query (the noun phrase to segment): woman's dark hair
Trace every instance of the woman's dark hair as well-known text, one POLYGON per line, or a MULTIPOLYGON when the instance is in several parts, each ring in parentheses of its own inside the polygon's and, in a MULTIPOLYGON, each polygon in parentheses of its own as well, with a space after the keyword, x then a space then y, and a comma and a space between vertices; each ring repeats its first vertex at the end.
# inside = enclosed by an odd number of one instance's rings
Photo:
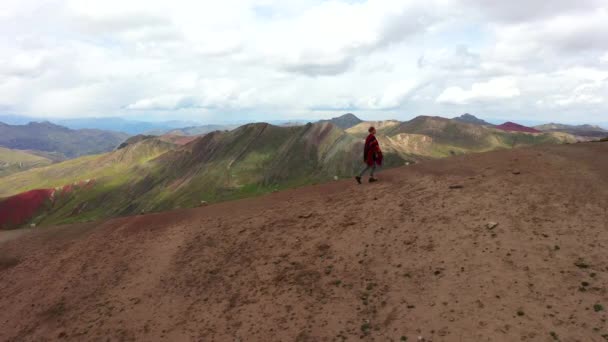
POLYGON ((375 130, 375 127, 371 126, 368 130, 369 134, 370 133, 375 130))

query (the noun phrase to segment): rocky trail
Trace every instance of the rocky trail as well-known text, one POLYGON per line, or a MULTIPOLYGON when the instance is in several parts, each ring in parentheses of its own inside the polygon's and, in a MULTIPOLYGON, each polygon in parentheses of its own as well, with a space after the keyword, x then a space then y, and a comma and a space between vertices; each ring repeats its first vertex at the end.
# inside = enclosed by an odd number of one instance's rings
POLYGON ((589 143, 519 149, 454 157, 381 172, 380 183, 357 185, 354 180, 344 180, 199 208, 33 230, 16 237, 0 239, 0 341, 86 340, 91 341, 352 341, 608 341, 608 143, 589 143))

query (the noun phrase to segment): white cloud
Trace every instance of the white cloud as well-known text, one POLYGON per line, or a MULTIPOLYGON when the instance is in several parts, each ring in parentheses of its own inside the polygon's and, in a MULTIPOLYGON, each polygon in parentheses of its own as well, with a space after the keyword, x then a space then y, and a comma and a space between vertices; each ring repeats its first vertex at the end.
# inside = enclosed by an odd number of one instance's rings
POLYGON ((493 79, 486 82, 473 83, 470 90, 466 90, 460 87, 450 87, 446 89, 437 97, 436 101, 440 103, 459 104, 467 104, 478 101, 489 101, 501 99, 506 99, 520 96, 520 91, 516 83, 515 79, 506 77, 493 79))
POLYGON ((181 88, 189 91, 188 93, 176 94, 166 94, 155 97, 141 99, 127 106, 126 109, 143 110, 171 110, 187 108, 244 108, 250 105, 247 100, 251 95, 252 89, 243 89, 241 85, 234 81, 229 79, 201 79, 197 80, 185 78, 176 82, 179 85, 173 88, 181 88))
POLYGON ((128 105, 126 109, 143 110, 170 110, 187 107, 192 107, 199 106, 197 99, 189 96, 177 94, 171 95, 164 95, 153 98, 147 98, 141 99, 132 104, 128 105))
POLYGON ((604 103, 606 100, 602 93, 605 94, 608 92, 608 86, 600 83, 595 83, 591 84, 587 83, 588 84, 582 84, 571 91, 567 93, 555 95, 548 98, 544 103, 550 106, 558 106, 565 107, 579 105, 595 105, 604 103))
POLYGON ((402 105, 407 98, 413 93, 418 85, 415 81, 409 80, 405 80, 390 85, 385 89, 383 93, 378 96, 367 97, 357 101, 355 105, 360 108, 377 110, 382 109, 395 109, 402 105))
POLYGON ((358 57, 364 57, 377 50, 406 40, 413 35, 422 34, 439 19, 436 15, 438 1, 429 1, 424 4, 412 1, 372 0, 367 2, 349 2, 329 1, 312 8, 295 18, 289 18, 262 25, 265 34, 262 41, 255 36, 253 49, 272 62, 288 71, 311 76, 318 75, 331 75, 342 74, 351 68, 358 57))
POLYGON ((428 52, 419 58, 418 65, 422 68, 437 67, 449 70, 458 69, 474 69, 479 67, 481 63, 481 59, 479 54, 469 51, 467 46, 461 45, 452 50, 446 49, 444 48, 437 51, 428 52))
POLYGON ((491 52, 494 58, 504 61, 529 64, 533 63, 544 64, 548 61, 557 63, 581 56, 590 51, 605 51, 608 47, 608 42, 605 38, 608 34, 608 7, 590 11, 582 15, 568 13, 540 20, 519 23, 515 25, 495 25, 493 29, 497 38, 497 42, 491 52))
POLYGON ((484 16, 488 16, 492 19, 496 19, 502 22, 517 23, 534 21, 536 20, 555 17, 564 14, 574 14, 578 15, 585 14, 586 11, 595 9, 606 4, 601 0, 579 0, 575 1, 567 0, 554 0, 550 1, 542 0, 512 1, 463 0, 462 0, 462 4, 472 9, 476 9, 483 13, 484 16))
POLYGON ((347 110, 366 116, 407 118, 417 114, 432 113, 449 115, 456 111, 454 104, 467 105, 467 111, 487 116, 503 117, 531 111, 524 109, 531 106, 538 115, 551 120, 556 109, 581 120, 608 114, 605 88, 608 60, 608 7, 603 0, 512 1, 499 3, 479 0, 329 0, 241 0, 207 1, 117 0, 95 1, 69 0, 5 0, 0 3, 0 77, 0 107, 14 113, 36 116, 167 116, 184 115, 218 121, 258 115, 257 120, 285 117, 312 118, 347 110))
POLYGON ((596 68, 586 67, 582 67, 578 66, 580 67, 575 67, 557 71, 555 74, 559 76, 565 77, 571 79, 581 80, 585 80, 599 82, 604 81, 608 82, 608 69, 604 70, 596 68))
POLYGON ((13 55, 5 55, 4 58, 0 57, 0 74, 4 75, 21 76, 27 77, 28 76, 34 76, 41 72, 45 58, 44 54, 38 53, 31 53, 27 54, 23 52, 18 52, 13 55))

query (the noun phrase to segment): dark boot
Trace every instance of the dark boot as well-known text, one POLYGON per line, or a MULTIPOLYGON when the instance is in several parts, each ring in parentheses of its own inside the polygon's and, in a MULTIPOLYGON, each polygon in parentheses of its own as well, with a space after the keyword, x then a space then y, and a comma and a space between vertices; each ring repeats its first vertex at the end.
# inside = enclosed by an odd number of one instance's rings
POLYGON ((377 182, 378 180, 377 178, 371 177, 369 179, 369 183, 377 182))
POLYGON ((358 184, 362 184, 361 179, 361 177, 360 176, 356 176, 355 178, 358 183, 358 184))

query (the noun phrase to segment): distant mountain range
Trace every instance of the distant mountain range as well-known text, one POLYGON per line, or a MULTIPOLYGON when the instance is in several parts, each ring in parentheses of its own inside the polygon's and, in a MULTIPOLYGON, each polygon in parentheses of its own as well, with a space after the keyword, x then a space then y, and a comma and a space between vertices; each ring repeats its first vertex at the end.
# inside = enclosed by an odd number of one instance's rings
POLYGON ((131 135, 141 134, 153 131, 160 131, 164 132, 185 127, 197 126, 198 123, 190 121, 181 121, 177 120, 156 122, 131 120, 116 117, 98 118, 77 118, 73 119, 59 118, 34 118, 11 115, 0 115, 0 122, 13 125, 23 125, 32 122, 50 122, 54 124, 63 126, 74 130, 81 129, 94 129, 121 132, 131 135))
POLYGON ((542 131, 545 130, 565 130, 588 131, 597 131, 608 132, 608 130, 604 129, 597 125, 587 125, 589 124, 581 125, 571 125, 554 123, 545 124, 536 126, 534 127, 542 131))
POLYGON ((157 122, 138 121, 122 119, 123 118, 83 118, 81 119, 62 119, 52 120, 57 124, 65 126, 72 129, 83 129, 90 128, 122 132, 132 135, 140 134, 156 130, 166 131, 179 128, 195 126, 198 123, 187 121, 181 121, 177 120, 157 122))
POLYGON ((84 129, 74 130, 48 122, 32 122, 25 125, 11 125, 0 123, 0 146, 12 149, 25 150, 36 150, 46 152, 53 152, 60 153, 70 158, 91 154, 101 153, 113 150, 117 146, 127 138, 128 134, 115 132, 90 129, 84 129))
MULTIPOLYGON (((74 130, 47 122, 22 125, 1 125, 0 145, 15 150, 41 151, 39 153, 54 153, 65 158, 72 158, 84 155, 105 152, 111 150, 127 138, 127 134, 108 131, 85 129, 74 130)), ((599 139, 608 135, 607 131, 598 126, 584 125, 576 126, 557 124, 547 124, 532 128, 509 122, 496 126, 467 113, 452 119, 451 122, 465 123, 478 126, 489 127, 511 132, 520 132, 537 133, 541 131, 557 133, 561 132, 576 136, 581 141, 599 139)), ((322 120, 318 123, 329 123, 356 137, 366 136, 369 126, 375 126, 379 132, 392 132, 388 129, 397 126, 404 127, 402 122, 394 120, 367 122, 363 121, 350 112, 328 120, 322 120)), ((195 139, 199 136, 216 131, 227 131, 235 129, 237 125, 200 125, 167 130, 163 129, 149 131, 145 134, 159 136, 161 140, 177 145, 183 145, 195 139)), ((108 127, 115 128, 123 124, 144 126, 130 131, 141 131, 150 127, 147 123, 137 122, 115 118, 105 118, 103 119, 89 119, 71 120, 73 124, 84 126, 91 124, 107 123, 108 127)), ((275 122, 281 127, 296 127, 305 125, 300 121, 283 121, 275 122)), ((162 125, 177 125, 185 122, 173 121, 162 125)), ((405 130, 409 135, 418 133, 405 130)), ((454 141, 461 139, 455 134, 454 141)), ((20 117, 10 117, 14 121, 20 117)), ((416 118, 408 123, 413 124, 416 118)))
POLYGON ((202 125, 200 126, 196 126, 180 128, 168 130, 157 130, 146 132, 146 134, 154 135, 158 135, 169 134, 174 135, 193 136, 205 134, 215 131, 222 131, 235 129, 239 125, 202 125))
POLYGON ((391 121, 366 122, 348 117, 349 123, 360 122, 345 130, 328 121, 288 127, 260 123, 244 125, 229 131, 215 131, 201 136, 189 137, 173 135, 131 137, 113 151, 96 156, 89 156, 13 174, 0 179, 0 197, 12 198, 10 203, 18 203, 29 196, 19 195, 31 190, 44 190, 35 194, 48 196, 52 204, 32 211, 37 214, 20 223, 52 224, 87 220, 197 206, 207 202, 215 202, 251 196, 286 188, 339 178, 350 177, 362 167, 361 156, 364 137, 370 124, 378 128, 377 136, 385 156, 385 168, 458 154, 487 151, 539 144, 572 142, 576 139, 569 134, 551 132, 534 134, 503 131, 490 126, 466 123, 438 117, 421 116, 407 122, 391 121))
MULTIPOLYGON (((38 118, 13 115, 0 114, 0 122, 12 125, 23 125, 33 122, 49 122, 72 129, 95 129, 112 131, 126 133, 130 135, 146 134, 159 135, 168 134, 166 133, 185 135, 198 135, 203 134, 217 130, 229 130, 240 126, 240 124, 200 124, 199 122, 191 121, 172 120, 168 121, 147 121, 123 119, 118 117, 86 118, 77 118, 73 119, 59 118, 38 118)), ((305 124, 310 120, 272 120, 268 122, 280 126, 296 126, 305 124)))
POLYGON ((542 125, 536 126, 534 127, 540 131, 551 132, 564 132, 580 137, 584 137, 592 139, 608 137, 608 130, 604 129, 599 126, 595 125, 568 125, 562 124, 550 123, 542 125))

